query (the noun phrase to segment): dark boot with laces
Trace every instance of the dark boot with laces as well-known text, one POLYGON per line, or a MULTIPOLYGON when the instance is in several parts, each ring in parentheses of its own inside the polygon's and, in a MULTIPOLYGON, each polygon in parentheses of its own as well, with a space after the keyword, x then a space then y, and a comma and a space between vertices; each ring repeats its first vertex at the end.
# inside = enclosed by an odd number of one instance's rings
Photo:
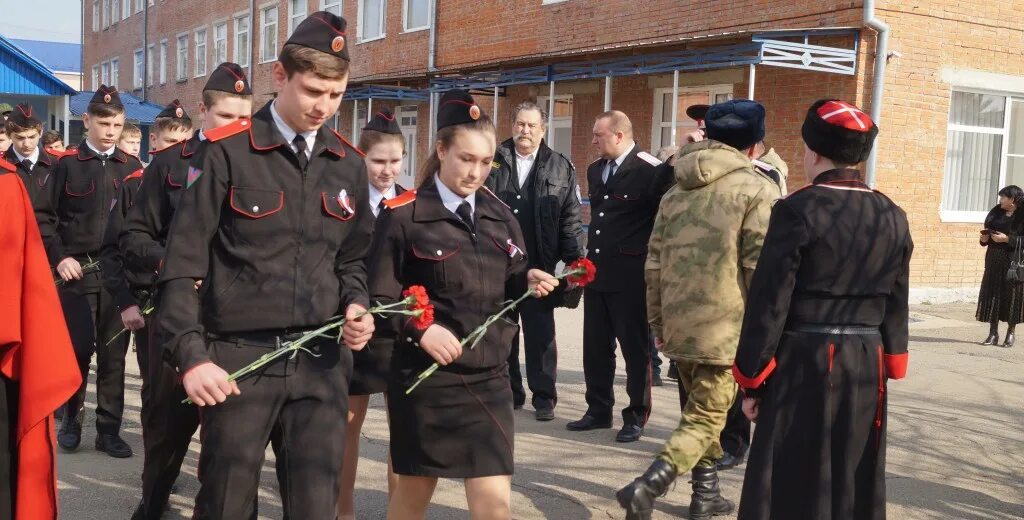
POLYGON ((697 520, 709 519, 714 516, 730 514, 734 511, 735 507, 733 503, 720 495, 719 480, 716 467, 695 467, 692 472, 692 488, 693 492, 689 508, 690 520, 697 520))
POLYGON ((651 520, 655 502, 658 497, 665 495, 677 475, 675 467, 670 463, 659 458, 655 460, 643 475, 635 479, 632 483, 621 489, 616 494, 617 500, 626 511, 626 520, 651 520))

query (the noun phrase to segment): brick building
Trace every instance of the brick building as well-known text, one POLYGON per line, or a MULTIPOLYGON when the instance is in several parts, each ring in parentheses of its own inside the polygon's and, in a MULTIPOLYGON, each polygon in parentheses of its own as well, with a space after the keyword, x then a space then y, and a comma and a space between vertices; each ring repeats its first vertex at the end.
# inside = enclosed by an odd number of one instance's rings
MULTIPOLYGON (((548 139, 581 169, 596 157, 589 144, 593 117, 609 106, 627 112, 633 120, 640 147, 655 151, 694 125, 683 113, 688 104, 752 96, 768 109, 768 140, 791 165, 790 187, 803 185, 799 129, 806 107, 816 99, 833 95, 871 108, 877 33, 866 26, 863 1, 653 0, 535 0, 523 2, 487 2, 459 0, 84 0, 86 87, 92 89, 102 80, 161 104, 175 98, 194 108, 207 73, 223 59, 241 63, 251 75, 258 106, 271 97, 270 65, 291 30, 307 13, 326 8, 347 18, 353 65, 349 91, 333 126, 354 139, 369 109, 384 104, 396 107, 409 141, 411 170, 418 166, 429 149, 432 103, 445 88, 471 88, 488 113, 498 112, 499 138, 510 135, 509 109, 526 99, 553 107, 548 139)), ((975 239, 1000 186, 1024 181, 1024 24, 1010 3, 975 0, 937 0, 913 2, 875 1, 875 16, 891 26, 876 169, 877 186, 908 210, 917 247, 913 264, 913 286, 973 290, 980 279, 983 253, 975 239)))

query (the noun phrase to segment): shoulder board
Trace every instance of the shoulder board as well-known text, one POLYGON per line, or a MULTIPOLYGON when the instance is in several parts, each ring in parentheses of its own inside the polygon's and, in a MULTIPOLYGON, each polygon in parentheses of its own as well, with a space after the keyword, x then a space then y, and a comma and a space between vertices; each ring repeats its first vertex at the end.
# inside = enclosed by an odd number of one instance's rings
POLYGON ((241 133, 250 129, 252 123, 247 119, 240 119, 227 125, 212 129, 203 133, 207 140, 211 142, 215 142, 234 135, 241 133))
POLYGON ((751 161, 754 167, 762 171, 766 172, 775 170, 775 167, 765 162, 755 159, 751 161))
POLYGON ((409 190, 398 196, 385 201, 385 206, 390 209, 393 210, 397 208, 408 204, 414 201, 416 197, 416 190, 409 190))
POLYGON ((133 179, 142 178, 144 169, 141 168, 136 170, 124 178, 122 182, 126 182, 133 179))
POLYGON ((503 206, 510 209, 510 207, 488 188, 485 186, 481 186, 480 190, 491 196, 492 198, 503 206))
POLYGON ((646 162, 652 166, 658 166, 662 164, 662 161, 658 159, 654 156, 645 151, 641 151, 637 153, 637 157, 646 162))
POLYGON ((16 172, 16 167, 12 164, 0 157, 0 170, 11 172, 16 172))
POLYGON ((346 145, 356 152, 356 153, 362 157, 365 157, 365 153, 349 141, 339 133, 333 129, 328 129, 341 141, 346 145))

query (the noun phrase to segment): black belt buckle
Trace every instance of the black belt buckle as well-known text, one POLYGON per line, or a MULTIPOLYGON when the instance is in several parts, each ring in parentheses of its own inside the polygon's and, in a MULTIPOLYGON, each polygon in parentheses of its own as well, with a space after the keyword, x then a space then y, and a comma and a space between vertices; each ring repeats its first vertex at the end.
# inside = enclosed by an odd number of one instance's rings
POLYGON ((880 333, 879 327, 852 325, 816 324, 795 324, 787 329, 792 332, 843 336, 846 335, 876 335, 880 333))

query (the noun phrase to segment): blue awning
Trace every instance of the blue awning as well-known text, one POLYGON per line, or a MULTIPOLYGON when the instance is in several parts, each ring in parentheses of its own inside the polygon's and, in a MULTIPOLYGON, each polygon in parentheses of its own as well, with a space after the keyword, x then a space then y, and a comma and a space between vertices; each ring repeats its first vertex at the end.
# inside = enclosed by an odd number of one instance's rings
MULTIPOLYGON (((118 94, 125 108, 126 116, 126 120, 136 122, 143 125, 148 125, 153 123, 157 115, 162 111, 164 107, 147 101, 144 101, 127 92, 119 92, 118 94)), ((70 109, 73 116, 80 117, 86 113, 89 103, 95 93, 94 91, 83 91, 70 97, 70 109)))
POLYGON ((45 96, 59 96, 75 94, 75 90, 56 77, 44 64, 3 36, 0 36, 0 94, 11 94, 45 96))

